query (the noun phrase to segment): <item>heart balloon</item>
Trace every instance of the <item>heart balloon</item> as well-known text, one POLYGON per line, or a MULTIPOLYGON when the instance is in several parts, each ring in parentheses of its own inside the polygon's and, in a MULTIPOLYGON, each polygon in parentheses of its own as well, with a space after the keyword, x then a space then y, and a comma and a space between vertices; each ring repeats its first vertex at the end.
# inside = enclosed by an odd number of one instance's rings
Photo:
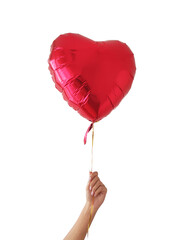
POLYGON ((95 41, 78 34, 68 33, 59 36, 52 44, 49 60, 49 69, 56 87, 62 94, 64 98, 72 108, 73 107, 81 115, 92 122, 98 121, 109 114, 120 102, 130 89, 133 81, 136 69, 134 57, 133 53, 126 44, 116 40, 100 41, 95 41))

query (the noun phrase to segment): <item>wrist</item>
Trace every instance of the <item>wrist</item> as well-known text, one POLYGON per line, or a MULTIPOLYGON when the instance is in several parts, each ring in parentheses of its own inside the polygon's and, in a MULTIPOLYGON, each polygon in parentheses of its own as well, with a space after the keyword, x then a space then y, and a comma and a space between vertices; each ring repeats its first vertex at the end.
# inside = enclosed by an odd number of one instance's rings
POLYGON ((93 215, 95 215, 98 209, 95 205, 92 205, 93 203, 94 202, 86 201, 85 206, 85 208, 90 214, 91 210, 93 211, 93 215), (93 208, 94 209, 92 209, 92 208, 93 208))

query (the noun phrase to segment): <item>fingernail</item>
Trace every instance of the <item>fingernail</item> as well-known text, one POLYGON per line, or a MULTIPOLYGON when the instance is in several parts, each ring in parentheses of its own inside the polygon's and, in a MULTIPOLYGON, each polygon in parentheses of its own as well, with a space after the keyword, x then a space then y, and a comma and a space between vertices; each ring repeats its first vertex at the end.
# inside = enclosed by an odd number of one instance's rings
POLYGON ((93 196, 93 190, 91 193, 91 196, 93 196))
POLYGON ((91 185, 89 189, 90 189, 91 192, 91 185))

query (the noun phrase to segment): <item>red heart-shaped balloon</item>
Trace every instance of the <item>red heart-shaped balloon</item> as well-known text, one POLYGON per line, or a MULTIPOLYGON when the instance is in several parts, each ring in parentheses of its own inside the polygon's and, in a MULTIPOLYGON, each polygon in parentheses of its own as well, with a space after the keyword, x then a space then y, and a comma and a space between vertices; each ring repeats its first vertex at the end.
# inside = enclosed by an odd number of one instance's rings
POLYGON ((99 121, 106 116, 119 104, 123 97, 127 94, 131 87, 136 70, 134 56, 130 49, 126 44, 116 40, 102 41, 97 42, 80 35, 78 34, 68 33, 59 36, 53 43, 51 47, 51 53, 49 59, 49 69, 56 87, 62 93, 64 98, 68 103, 72 107, 80 113, 84 117, 93 122, 99 121))

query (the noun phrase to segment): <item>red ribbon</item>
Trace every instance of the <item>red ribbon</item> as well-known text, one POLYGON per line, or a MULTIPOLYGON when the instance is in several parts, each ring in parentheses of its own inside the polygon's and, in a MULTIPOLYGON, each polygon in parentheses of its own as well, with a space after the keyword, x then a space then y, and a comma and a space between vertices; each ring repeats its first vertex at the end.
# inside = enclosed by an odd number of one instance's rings
POLYGON ((87 136, 90 131, 93 127, 93 123, 91 123, 86 132, 84 138, 84 144, 86 144, 87 140, 87 136))

